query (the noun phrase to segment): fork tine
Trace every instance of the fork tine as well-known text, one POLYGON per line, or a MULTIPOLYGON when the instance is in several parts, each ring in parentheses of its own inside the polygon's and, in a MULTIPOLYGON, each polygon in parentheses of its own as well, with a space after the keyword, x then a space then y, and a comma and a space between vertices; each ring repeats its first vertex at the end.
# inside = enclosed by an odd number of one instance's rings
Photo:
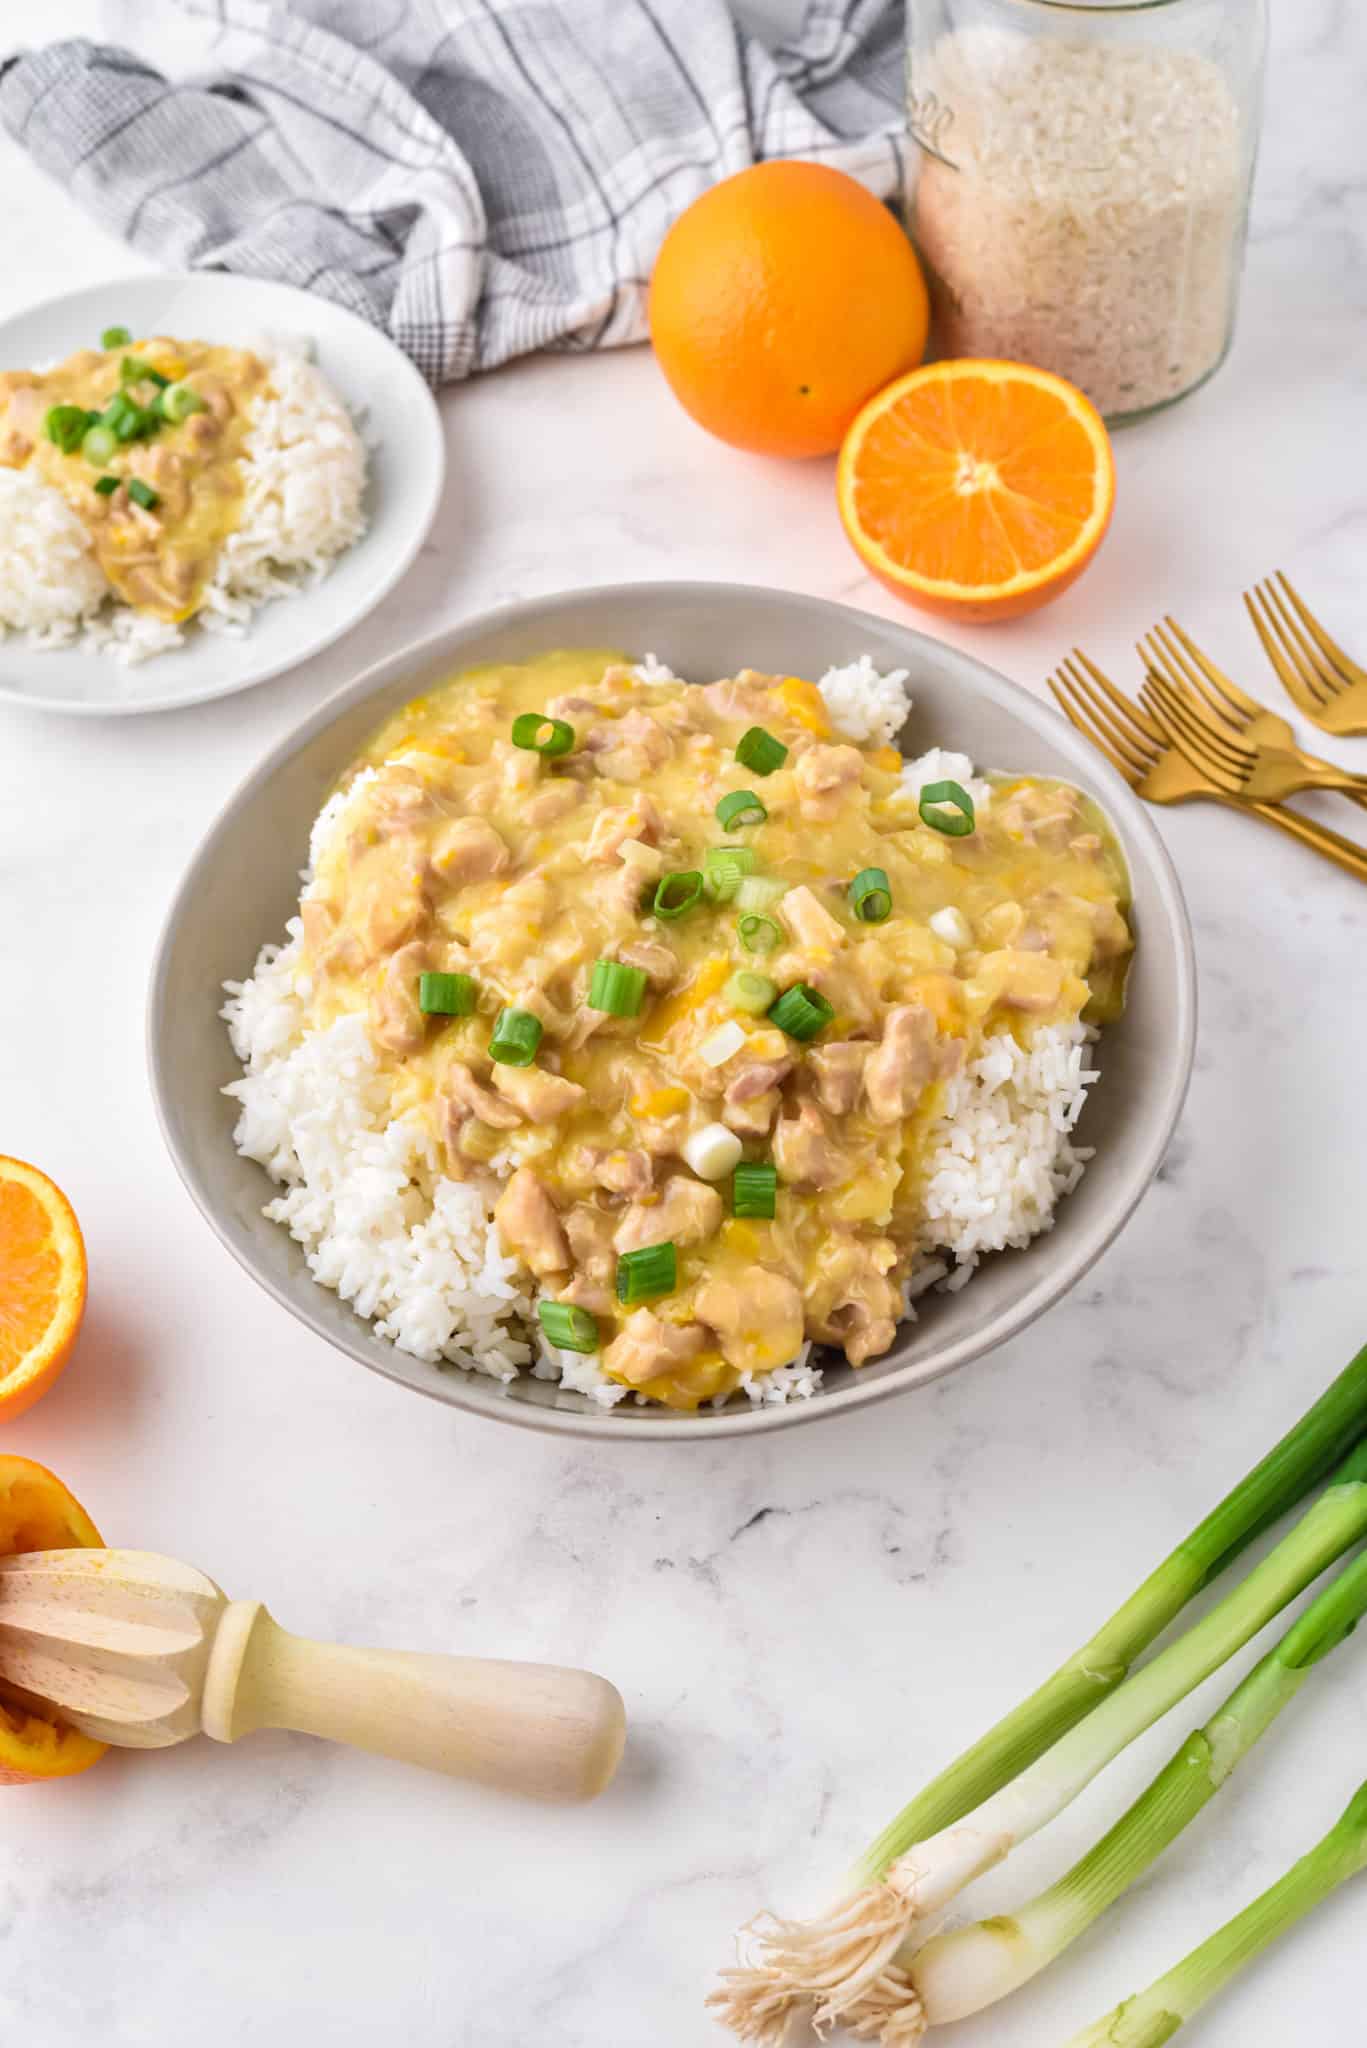
POLYGON ((1171 615, 1166 615, 1163 625, 1189 658, 1187 672, 1195 686, 1212 702, 1211 691, 1226 702, 1236 723, 1241 726, 1260 715, 1266 708, 1242 691, 1237 684, 1204 653, 1171 615))
POLYGON ((1138 706, 1114 685, 1099 667, 1079 648, 1072 649, 1072 658, 1110 702, 1119 718, 1121 729, 1133 733, 1135 744, 1145 747, 1152 756, 1165 745, 1161 732, 1148 722, 1138 706))
POLYGON ((1210 747, 1210 729, 1189 708, 1182 696, 1163 678, 1151 671, 1146 677, 1142 689, 1143 702, 1166 729, 1167 737, 1213 780, 1232 793, 1237 793, 1241 785, 1241 776, 1210 747))
POLYGON ((1213 759, 1219 759, 1228 773, 1241 777, 1252 771, 1256 758, 1252 750, 1238 741, 1230 732, 1222 717, 1220 724, 1213 723, 1211 716, 1180 676, 1171 674, 1161 663, 1149 665, 1146 681, 1150 690, 1161 683, 1167 701, 1181 710, 1188 722, 1200 735, 1203 745, 1213 759))
POLYGON ((1327 633, 1291 584, 1284 572, 1276 571, 1275 576, 1299 617, 1332 667, 1338 671, 1342 679, 1340 687, 1350 684, 1358 684, 1367 687, 1367 672, 1355 664, 1341 647, 1327 633))
POLYGON ((1141 778, 1112 748, 1105 738, 1096 730, 1083 708, 1072 700, 1070 679, 1060 674, 1047 677, 1049 686, 1065 716, 1107 759, 1128 785, 1134 787, 1141 778))
POLYGON ((1145 721, 1142 713, 1123 696, 1085 657, 1079 656, 1082 666, 1068 658, 1061 665, 1061 672, 1069 677, 1076 695, 1088 708, 1093 721, 1109 734, 1112 745, 1129 761, 1134 772, 1141 777, 1154 766, 1162 750, 1163 740, 1145 721), (1082 669, 1090 670, 1104 688, 1104 696, 1082 669))
POLYGON ((1271 579, 1265 579, 1263 586, 1265 601, 1279 623, 1281 640, 1300 669, 1328 699, 1349 687, 1347 680, 1338 675, 1302 629, 1271 579))
POLYGON ((1179 678, 1199 695, 1212 713, 1227 725, 1235 721, 1232 709, 1217 698, 1198 671, 1193 668, 1182 651, 1165 633, 1160 624, 1139 639, 1137 649, 1147 671, 1168 676, 1176 683, 1179 678))
POLYGON ((1290 648, 1283 649, 1280 623, 1269 602, 1266 586, 1260 583, 1243 595, 1245 605, 1264 650, 1279 679, 1296 706, 1315 721, 1330 699, 1309 676, 1303 675, 1290 648))

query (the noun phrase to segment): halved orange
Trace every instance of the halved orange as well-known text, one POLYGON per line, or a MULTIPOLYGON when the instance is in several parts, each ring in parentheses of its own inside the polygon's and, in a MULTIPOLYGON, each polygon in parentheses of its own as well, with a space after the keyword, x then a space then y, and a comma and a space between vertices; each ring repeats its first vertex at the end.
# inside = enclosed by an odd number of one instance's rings
MULTIPOLYGON (((102 1538, 84 1510, 57 1478, 42 1465, 20 1457, 0 1454, 0 1556, 32 1551, 100 1546, 102 1538)), ((90 1767, 105 1753, 105 1745, 52 1720, 16 1695, 0 1692, 0 1784, 29 1783, 73 1775, 90 1767)))
POLYGON ((50 1179, 34 1167, 0 1155, 0 1417, 10 1420, 34 1403, 58 1377, 71 1353, 84 1311, 87 1282, 86 1256, 80 1229, 70 1203, 50 1179))
POLYGON ((1092 403, 1076 387, 1048 372, 1009 362, 963 358, 926 365, 894 381, 865 404, 844 438, 837 469, 837 502, 846 533, 866 566, 890 589, 916 606, 962 621, 991 621, 1028 613, 1059 595, 1086 567, 1107 529, 1114 501, 1114 468, 1107 429, 1092 403))

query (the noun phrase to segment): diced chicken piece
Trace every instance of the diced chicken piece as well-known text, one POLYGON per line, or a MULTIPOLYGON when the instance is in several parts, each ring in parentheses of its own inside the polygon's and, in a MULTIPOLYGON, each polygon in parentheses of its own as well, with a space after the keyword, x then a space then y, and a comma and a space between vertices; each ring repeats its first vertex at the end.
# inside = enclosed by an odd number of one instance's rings
POLYGON ((554 1204, 544 1185, 530 1168, 521 1167, 516 1170, 492 1211, 504 1246, 521 1259, 538 1278, 568 1270, 572 1262, 567 1238, 554 1204))
POLYGON ((535 828, 542 828, 557 821, 579 806, 583 799, 583 789, 579 783, 569 780, 557 780, 548 783, 541 789, 529 797, 522 809, 522 815, 528 824, 535 828))
POLYGON ((582 1271, 577 1271, 568 1284, 559 1290, 557 1299, 580 1306, 596 1316, 611 1314, 617 1305, 614 1286, 606 1281, 594 1280, 582 1271))
POLYGON ((569 692, 550 700, 545 707, 547 717, 570 721, 587 717, 602 717, 605 707, 603 703, 592 698, 569 692))
POLYGON ((727 1085, 721 1119, 729 1129, 744 1137, 762 1135, 770 1130, 780 1105, 779 1085, 794 1066, 792 1059, 785 1057, 775 1060, 759 1060, 748 1065, 727 1085))
POLYGON ((744 720, 748 723, 761 723, 772 710, 772 691, 781 679, 746 669, 733 678, 725 679, 703 686, 704 693, 711 710, 725 719, 744 720))
POLYGON ((193 414, 184 424, 184 434, 187 444, 198 453, 203 453, 221 437, 222 427, 220 422, 209 410, 193 414))
POLYGON ((523 1120, 520 1110, 510 1102, 501 1098, 479 1082, 469 1067, 458 1061, 453 1061, 447 1070, 444 1083, 444 1093, 448 1108, 448 1133, 452 1122, 458 1124, 469 1116, 475 1116, 482 1122, 496 1129, 508 1130, 519 1127, 523 1120))
POLYGON ((419 980, 427 962, 427 946, 419 940, 401 948, 386 961, 376 980, 369 1005, 372 1036, 379 1045, 390 1052, 403 1055, 418 1051, 427 1035, 427 1019, 419 1005, 419 980))
POLYGON ((354 932, 347 926, 339 923, 336 911, 329 903, 317 896, 306 894, 301 900, 300 911, 306 946, 319 973, 359 973, 366 964, 365 950, 354 932))
POLYGON ((656 993, 668 990, 678 978, 681 964, 671 948, 661 943, 648 940, 638 940, 619 947, 617 956, 623 963, 636 967, 646 974, 649 985, 656 993))
POLYGON ((584 737, 584 750, 592 756, 598 775, 635 785, 663 765, 672 752, 672 737, 659 722, 642 710, 632 710, 611 723, 591 729, 584 737))
POLYGON ((854 1366, 889 1349, 903 1308, 901 1290, 893 1275, 897 1257, 895 1245, 887 1238, 859 1239, 841 1234, 828 1239, 821 1252, 819 1271, 807 1290, 807 1310, 813 1333, 823 1341, 841 1346, 854 1366))
POLYGON ((505 740, 498 740, 490 748, 490 760, 498 769, 499 781, 505 794, 522 795, 528 794, 542 778, 543 764, 541 755, 534 750, 516 746, 505 740))
POLYGON ((212 416, 221 423, 233 417, 237 408, 231 393, 217 378, 201 377, 196 380, 196 388, 205 401, 212 416))
POLYGON ((0 434, 0 466, 19 468, 24 466, 32 452, 34 445, 32 439, 15 427, 7 427, 0 434))
POLYGON ((367 958, 377 960, 420 936, 430 917, 421 855, 415 840, 406 836, 393 838, 368 851, 360 863, 355 887, 347 900, 346 919, 358 935, 367 958))
POLYGON ((572 1254, 576 1275, 585 1275, 593 1284, 608 1285, 614 1281, 616 1264, 613 1237, 618 1218, 588 1203, 580 1203, 570 1209, 562 1221, 572 1254))
POLYGON ((668 1181, 658 1201, 634 1202, 619 1225, 613 1240, 619 1255, 648 1245, 671 1241, 678 1247, 699 1243, 714 1235, 721 1224, 723 1209, 720 1196, 711 1186, 678 1174, 668 1181))
POLYGON ((617 858, 624 843, 632 840, 653 843, 660 834, 660 820, 658 812, 648 797, 640 796, 631 805, 611 806, 599 812, 591 829, 585 851, 585 858, 591 861, 609 862, 617 858))
POLYGON ((607 1348, 602 1357, 603 1370, 613 1379, 638 1388, 693 1361, 707 1346, 707 1331, 696 1323, 679 1326, 666 1323, 646 1307, 636 1310, 627 1320, 621 1332, 607 1348))
POLYGON ((804 818, 816 821, 828 820, 835 816, 847 790, 859 782, 864 759, 853 746, 819 744, 808 748, 797 757, 794 773, 800 809, 804 818))
POLYGON ((643 1148, 634 1148, 598 1153, 592 1175, 601 1187, 610 1192, 640 1199, 653 1190, 654 1169, 651 1157, 643 1148))
POLYGON ((720 1120, 739 1137, 763 1136, 769 1134, 783 1099, 778 1089, 774 1088, 760 1093, 741 1103, 723 1103, 720 1120))
POLYGON ((932 1011, 919 1004, 897 1006, 888 1013, 881 1042, 867 1060, 864 1069, 864 1089, 870 1112, 877 1122, 894 1123, 910 1115, 936 1071, 936 1024, 932 1011))
POLYGON ((714 1331, 725 1361, 740 1371, 763 1372, 787 1363, 797 1356, 804 1340, 803 1302, 798 1289, 786 1276, 759 1265, 748 1267, 738 1279, 717 1273, 708 1278, 695 1298, 694 1308, 699 1320, 714 1331))
POLYGON ((1088 832, 1071 839, 1068 844, 1068 851, 1078 858, 1091 861, 1099 861, 1102 855, 1103 843, 1099 834, 1088 832))
POLYGON ((486 879, 503 871, 509 865, 509 850, 498 832, 485 818, 461 817, 450 821, 441 827, 433 840, 430 858, 432 868, 446 883, 459 886, 486 879))
POLYGON ((991 961, 998 984, 997 999, 1003 1006, 1027 1013, 1044 1013, 1054 1008, 1060 1000, 1065 974, 1063 966, 1046 954, 1022 949, 1009 949, 989 957, 983 964, 983 972, 987 972, 991 961))
POLYGON ((845 930, 809 887, 804 885, 787 891, 778 905, 779 914, 792 934, 806 951, 814 953, 827 953, 846 942, 845 930))
POLYGON ((781 1117, 774 1130, 773 1156, 780 1178, 787 1184, 813 1189, 838 1186, 848 1176, 848 1161, 832 1141, 821 1113, 813 1102, 802 1101, 795 1116, 781 1117))
POLYGON ((816 1097, 821 1108, 831 1115, 844 1117, 854 1109, 859 1099, 865 1066, 874 1049, 872 1043, 857 1041, 834 1041, 811 1049, 806 1065, 814 1078, 816 1097))
POLYGON ((1041 846, 1050 851, 1061 851, 1075 834, 1081 813, 1082 799, 1079 791, 1066 787, 1038 787, 1030 786, 1017 791, 1002 808, 1001 821, 1009 833, 1031 845, 1041 846))
POLYGON ((547 1123, 569 1114, 585 1099, 586 1090, 579 1084, 534 1065, 518 1067, 497 1062, 490 1073, 493 1087, 532 1123, 547 1123))
POLYGON ((1131 949, 1133 942, 1127 922, 1113 901, 1107 900, 1094 905, 1092 915, 1094 938, 1094 953, 1097 960, 1104 961, 1118 957, 1131 949))

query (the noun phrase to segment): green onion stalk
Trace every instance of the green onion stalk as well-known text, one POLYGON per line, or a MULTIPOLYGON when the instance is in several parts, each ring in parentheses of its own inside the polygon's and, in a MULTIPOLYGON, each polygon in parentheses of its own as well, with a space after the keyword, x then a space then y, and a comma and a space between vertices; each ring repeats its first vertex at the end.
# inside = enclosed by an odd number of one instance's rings
POLYGON ((849 2017, 857 2033, 909 2048, 927 2027, 971 2016, 1018 1989, 1051 1963, 1144 1874, 1222 1787, 1282 1711, 1297 1696, 1313 1669, 1349 1636, 1367 1611, 1367 1555, 1360 1555, 1338 1575, 1205 1724, 1189 1736, 1156 1779, 1101 1841, 1055 1884, 1013 1915, 984 1920, 929 1941, 905 1967, 893 1967, 849 2017))
MULTIPOLYGON (((842 1895, 828 1914, 805 1922, 764 1917, 750 1928, 746 1950, 708 2002, 741 2039, 778 2048, 796 2004, 810 2001, 831 2018, 842 2016, 873 1990, 916 1922, 1013 1845, 999 1830, 1021 1827, 1025 1812, 990 1816, 999 1833, 984 1840, 976 1828, 961 1832, 974 1846, 952 1853, 943 1838, 1053 1750, 1126 1683, 1135 1660, 1244 1549, 1305 1497, 1367 1433, 1367 1346, 1271 1452, 1158 1567, 1112 1617, 1041 1686, 911 1800, 854 1865, 842 1895), (921 1850, 934 1843, 934 1873, 924 1871, 921 1850)), ((1328 1552, 1300 1581, 1279 1549, 1287 1589, 1262 1617, 1264 1621, 1356 1540, 1351 1532, 1367 1492, 1354 1472, 1311 1510, 1315 1539, 1332 1523, 1328 1552)), ((1139 1701, 1151 1721, 1160 1712, 1152 1682, 1139 1701)), ((1252 1604, 1272 1596, 1266 1564, 1252 1604)), ((1174 1704, 1200 1679, 1193 1674, 1167 1703, 1174 1704)), ((1298 1528, 1298 1557, 1315 1547, 1298 1528)), ((1183 1667, 1193 1670, 1205 1652, 1200 1644, 1183 1667)), ((1177 1675, 1168 1663, 1158 1684, 1172 1684, 1177 1675)), ((1232 1640, 1203 1676, 1239 1646, 1232 1640)), ((1043 1812, 1045 1786, 1030 1788, 1043 1812)), ((1051 1782, 1060 1760, 1054 1756, 1045 1777, 1051 1782)), ((1133 1694, 1121 1712, 1134 1712, 1133 1694)))
POLYGON ((1367 1867, 1367 1785, 1363 1783, 1332 1830, 1279 1881, 1163 1977, 1072 2039, 1067 2048, 1161 2048, 1247 1965, 1347 1881, 1367 1867))

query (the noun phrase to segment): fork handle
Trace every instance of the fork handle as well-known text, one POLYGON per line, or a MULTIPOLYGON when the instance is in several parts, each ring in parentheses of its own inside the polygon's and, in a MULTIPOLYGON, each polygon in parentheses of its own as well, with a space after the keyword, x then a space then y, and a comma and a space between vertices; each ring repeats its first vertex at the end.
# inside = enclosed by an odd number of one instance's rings
POLYGON ((1232 808, 1252 814, 1296 839, 1359 880, 1367 881, 1367 851, 1341 834, 1312 820, 1278 805, 1241 803, 1238 799, 1224 799, 1232 808))

